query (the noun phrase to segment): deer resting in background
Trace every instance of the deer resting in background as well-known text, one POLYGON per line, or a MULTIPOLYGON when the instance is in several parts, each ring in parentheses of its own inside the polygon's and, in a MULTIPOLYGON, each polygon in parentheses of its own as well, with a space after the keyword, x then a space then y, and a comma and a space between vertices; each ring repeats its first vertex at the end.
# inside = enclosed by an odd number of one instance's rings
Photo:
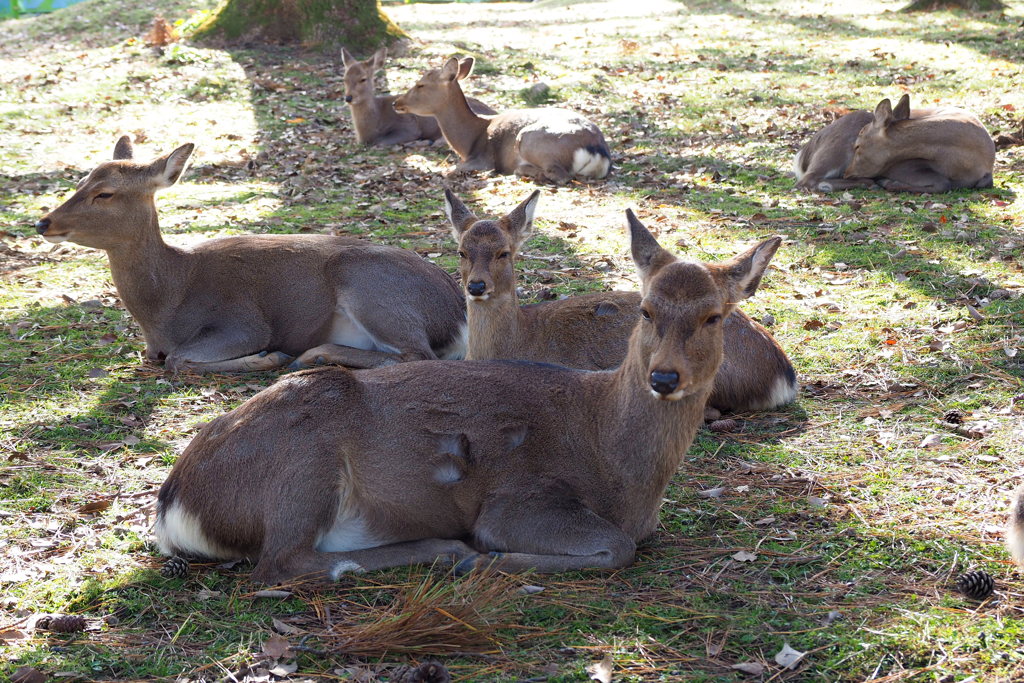
POLYGON ((416 362, 356 372, 334 366, 290 375, 204 427, 176 462, 158 495, 156 533, 161 552, 214 559, 248 558, 256 562, 252 579, 270 584, 298 578, 337 579, 339 575, 409 564, 452 561, 459 572, 495 563, 501 570, 550 572, 627 566, 633 561, 636 543, 655 531, 665 489, 692 441, 722 355, 723 321, 738 301, 753 295, 782 238, 771 237, 731 260, 710 264, 681 260, 662 248, 630 211, 631 251, 642 281, 642 307, 623 363, 613 372, 587 372, 550 365, 502 361, 416 362))
POLYGON ((114 284, 125 306, 143 330, 148 361, 163 361, 171 371, 224 372, 270 370, 301 354, 298 363, 312 363, 319 359, 357 367, 370 367, 402 361, 463 355, 464 303, 457 284, 447 273, 408 250, 370 244, 353 238, 323 235, 249 235, 207 240, 187 250, 168 245, 162 240, 154 199, 155 191, 173 185, 182 173, 195 146, 189 143, 148 164, 132 161, 132 145, 126 135, 115 146, 114 161, 102 163, 80 182, 74 195, 35 224, 39 233, 51 242, 70 241, 107 252, 114 284))
MULTIPOLYGON (((631 333, 641 312, 640 292, 607 292, 583 294, 560 300, 520 306, 516 291, 515 261, 525 241, 530 237, 539 191, 535 192, 508 215, 496 220, 479 220, 452 192, 445 190, 445 206, 458 246, 460 273, 467 300, 468 345, 466 359, 513 359, 552 363, 574 368, 600 370, 618 367, 626 355, 631 333)), ((723 320, 724 355, 708 403, 707 417, 713 419, 721 413, 770 409, 793 401, 797 392, 796 375, 788 357, 768 331, 737 308, 723 320)))
MULTIPOLYGON (((435 118, 395 112, 393 105, 396 96, 377 96, 374 81, 375 74, 383 69, 387 53, 386 48, 381 48, 368 60, 360 61, 353 57, 346 49, 342 47, 342 56, 344 67, 345 102, 349 105, 357 140, 362 145, 397 145, 422 140, 432 143, 442 138, 440 129, 435 118)), ((469 99, 468 104, 474 112, 485 114, 495 114, 494 110, 478 100, 469 99)))
POLYGON ((459 61, 451 57, 442 68, 427 71, 412 89, 394 101, 396 111, 435 117, 448 144, 461 158, 456 171, 493 170, 502 175, 514 174, 561 185, 573 179, 598 179, 606 177, 611 167, 610 152, 601 131, 594 123, 572 111, 554 108, 535 108, 509 111, 492 116, 481 116, 472 111, 458 82, 471 74, 474 63, 473 57, 459 61))
POLYGON ((894 109, 888 99, 883 99, 873 112, 856 111, 843 116, 816 133, 794 158, 794 169, 798 188, 829 191, 880 186, 889 191, 939 193, 962 188, 991 188, 995 149, 990 135, 974 115, 959 108, 947 107, 910 110, 909 95, 904 94, 894 109))

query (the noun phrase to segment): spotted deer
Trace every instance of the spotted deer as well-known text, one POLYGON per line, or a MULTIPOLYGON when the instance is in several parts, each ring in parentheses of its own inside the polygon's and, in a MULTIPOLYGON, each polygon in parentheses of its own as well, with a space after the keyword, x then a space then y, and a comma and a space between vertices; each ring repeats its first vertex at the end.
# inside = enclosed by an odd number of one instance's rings
POLYGON ((494 563, 503 570, 549 572, 626 566, 633 561, 636 543, 654 532, 664 491, 691 443, 722 356, 723 320, 739 301, 753 294, 782 239, 773 237, 720 264, 685 261, 664 250, 630 211, 631 252, 642 282, 641 309, 623 363, 614 371, 588 372, 544 364, 502 361, 436 361, 357 371, 334 367, 292 374, 204 426, 177 461, 158 494, 156 534, 162 553, 221 560, 247 558, 256 561, 252 579, 270 584, 299 578, 336 579, 343 574, 417 563, 454 562, 459 572, 494 563))
POLYGON ((572 111, 554 108, 534 108, 509 111, 492 116, 480 115, 472 111, 459 83, 473 72, 474 58, 467 58, 461 61, 451 57, 442 68, 427 71, 410 90, 396 99, 394 105, 395 111, 435 117, 448 144, 461 158, 456 171, 492 170, 504 175, 514 174, 561 185, 573 179, 602 179, 609 173, 611 166, 610 152, 601 130, 591 121, 572 111))
POLYGON ((408 250, 370 244, 353 238, 324 235, 247 235, 208 240, 188 249, 169 245, 162 239, 154 197, 156 191, 173 185, 181 176, 195 147, 190 142, 149 163, 134 162, 131 141, 126 135, 116 143, 113 161, 102 163, 79 183, 74 195, 35 224, 39 233, 50 242, 68 241, 107 252, 113 280, 123 304, 142 328, 148 361, 163 361, 171 371, 232 372, 271 370, 298 356, 297 365, 325 361, 357 367, 371 367, 408 360, 460 357, 464 352, 464 303, 458 286, 447 273, 408 250))
POLYGON ((902 192, 939 193, 962 188, 986 188, 992 186, 995 149, 991 136, 973 113, 954 107, 911 109, 909 96, 904 93, 894 109, 888 99, 882 99, 873 112, 857 111, 845 115, 816 133, 794 158, 794 170, 799 188, 826 191, 880 186, 889 191, 902 192))
MULTIPOLYGON (((458 247, 460 273, 467 301, 468 342, 466 359, 515 359, 553 363, 575 368, 599 370, 617 367, 626 355, 629 339, 641 308, 641 293, 616 291, 578 295, 561 300, 519 306, 514 265, 525 241, 531 236, 534 215, 539 196, 536 190, 509 214, 497 220, 480 220, 450 190, 445 190, 445 207, 458 247)), ((738 412, 773 408, 794 401, 797 391, 796 374, 789 359, 769 332, 737 308, 727 315, 723 323, 724 355, 708 403, 708 418, 715 418, 722 412, 738 412)))
MULTIPOLYGON (((432 117, 397 113, 393 107, 396 96, 389 95, 377 96, 374 81, 375 74, 383 70, 387 52, 386 48, 381 48, 365 61, 358 60, 346 49, 342 47, 342 58, 345 69, 344 78, 345 100, 349 107, 357 140, 360 144, 385 146, 410 143, 423 140, 432 144, 443 137, 436 120, 432 117)), ((494 110, 478 100, 470 98, 467 102, 473 111, 484 114, 495 114, 494 110)))

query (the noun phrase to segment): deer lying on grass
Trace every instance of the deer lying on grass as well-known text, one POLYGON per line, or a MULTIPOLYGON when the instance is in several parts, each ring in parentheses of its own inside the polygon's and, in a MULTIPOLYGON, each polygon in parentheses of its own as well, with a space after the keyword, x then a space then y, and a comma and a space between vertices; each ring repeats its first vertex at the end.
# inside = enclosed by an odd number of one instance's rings
MULTIPOLYGON (((379 71, 383 70, 387 52, 386 48, 380 48, 369 60, 359 61, 343 48, 342 55, 344 67, 345 102, 349 105, 357 140, 362 145, 394 145, 423 140, 433 143, 443 137, 435 118, 396 112, 392 105, 397 96, 377 96, 373 76, 379 71)), ((492 114, 497 113, 484 103, 470 98, 467 103, 475 113, 492 114)))
POLYGON ((189 143, 148 164, 133 162, 130 138, 123 136, 115 146, 114 161, 101 164, 80 182, 74 195, 35 224, 39 233, 52 242, 68 241, 107 251, 113 280, 124 305, 142 328, 149 361, 163 360, 170 371, 217 372, 259 371, 276 368, 300 353, 299 364, 321 359, 356 367, 370 367, 402 361, 462 356, 465 308, 458 286, 447 273, 408 250, 370 244, 353 238, 322 235, 248 235, 208 240, 188 250, 169 246, 162 240, 154 199, 154 191, 174 185, 182 173, 195 146, 189 143))
POLYGON ((492 116, 481 116, 472 111, 458 82, 471 74, 474 63, 473 57, 459 61, 451 57, 442 68, 427 71, 412 89, 394 101, 396 111, 435 117, 448 144, 461 158, 456 171, 492 170, 505 175, 514 174, 562 185, 573 179, 601 179, 608 174, 611 164, 609 149, 599 128, 589 120, 569 110, 552 108, 536 108, 510 111, 492 116))
POLYGON ((1012 557, 1020 566, 1024 567, 1024 486, 1020 486, 1013 495, 1005 537, 1008 548, 1012 557))
MULTIPOLYGON (((579 295, 556 301, 520 306, 516 293, 515 258, 529 236, 540 191, 536 191, 508 215, 498 220, 479 220, 452 192, 445 190, 446 209, 459 250, 461 276, 467 300, 468 345, 466 359, 513 359, 553 363, 575 368, 599 370, 617 367, 626 355, 629 339, 641 308, 640 292, 607 292, 579 295)), ((719 413, 769 409, 791 402, 797 394, 796 374, 787 356, 767 330, 736 308, 723 320, 724 354, 708 403, 708 418, 715 419, 719 413)))
POLYGON ((991 136, 974 115, 961 109, 949 107, 910 110, 909 95, 904 94, 894 109, 888 99, 883 99, 873 112, 855 111, 840 118, 816 133, 793 159, 798 188, 815 189, 826 192, 854 188, 870 188, 879 185, 890 191, 937 193, 963 188, 991 188, 995 149, 991 136))
POLYGON ((636 542, 654 532, 664 491, 694 437, 722 355, 723 320, 739 301, 752 295, 782 239, 770 238, 729 261, 711 264, 683 261, 662 248, 630 211, 631 251, 642 281, 642 309, 621 367, 611 372, 587 372, 543 364, 501 361, 408 363, 367 371, 325 368, 290 375, 204 427, 174 465, 158 496, 156 534, 161 552, 216 559, 250 558, 256 561, 252 579, 270 584, 298 578, 338 579, 339 575, 409 564, 453 561, 461 572, 495 563, 503 570, 552 572, 628 566, 633 560, 636 542))

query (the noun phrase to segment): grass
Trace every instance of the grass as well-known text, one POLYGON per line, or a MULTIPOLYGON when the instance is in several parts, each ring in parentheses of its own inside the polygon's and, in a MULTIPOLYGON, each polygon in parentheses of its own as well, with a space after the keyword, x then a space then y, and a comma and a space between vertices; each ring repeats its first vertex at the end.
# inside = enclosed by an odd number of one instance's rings
MULTIPOLYGON (((182 183, 159 197, 162 225, 172 243, 250 232, 344 233, 411 248, 454 272, 455 259, 442 208, 441 185, 448 184, 486 216, 508 211, 534 188, 512 177, 441 178, 455 163, 442 149, 372 150, 357 148, 342 98, 341 69, 332 57, 290 48, 225 51, 186 44, 156 51, 140 41, 157 10, 118 0, 87 0, 72 10, 0 23, 0 222, 0 330, 0 507, 2 676, 23 665, 81 680, 240 678, 295 661, 294 677, 398 679, 430 650, 345 653, 340 628, 394 621, 410 595, 484 595, 491 647, 444 657, 457 680, 587 680, 586 666, 611 653, 617 681, 731 681, 745 678, 732 665, 761 663, 760 680, 1013 681, 1024 676, 1022 573, 1011 565, 1000 541, 1008 495, 1023 473, 1024 154, 1018 146, 998 151, 994 189, 927 197, 859 191, 825 196, 798 193, 787 173, 793 152, 838 108, 863 108, 910 91, 913 104, 960 103, 976 112, 993 134, 1019 129, 1024 102, 1020 3, 1005 16, 946 13, 894 14, 900 2, 695 2, 390 6, 392 17, 418 41, 388 68, 391 91, 400 92, 427 66, 454 52, 478 57, 466 91, 500 108, 521 106, 534 83, 546 82, 551 98, 598 121, 613 147, 616 169, 608 183, 544 190, 534 236, 520 264, 526 296, 636 286, 625 248, 623 209, 632 205, 667 246, 699 258, 722 259, 767 233, 788 238, 761 290, 744 310, 774 319, 771 330, 793 359, 804 387, 798 402, 782 411, 742 416, 734 434, 701 433, 666 495, 661 527, 630 568, 618 572, 512 577, 502 594, 419 567, 379 572, 318 592, 295 586, 285 598, 255 598, 246 566, 200 566, 184 579, 162 579, 149 528, 154 492, 199 424, 243 402, 277 376, 171 376, 143 362, 140 332, 119 304, 102 253, 37 239, 31 225, 130 132, 142 158, 196 141, 196 161, 182 183), (979 567, 996 575, 997 595, 980 605, 951 590, 956 575, 979 567), (87 631, 62 635, 29 627, 37 614, 63 612, 86 615, 87 631), (954 408, 982 433, 971 439, 939 421, 954 408), (807 655, 794 670, 781 669, 773 659, 786 643, 807 655), (293 649, 274 658, 276 633, 293 649)), ((196 25, 209 0, 160 0, 159 14, 196 25)))

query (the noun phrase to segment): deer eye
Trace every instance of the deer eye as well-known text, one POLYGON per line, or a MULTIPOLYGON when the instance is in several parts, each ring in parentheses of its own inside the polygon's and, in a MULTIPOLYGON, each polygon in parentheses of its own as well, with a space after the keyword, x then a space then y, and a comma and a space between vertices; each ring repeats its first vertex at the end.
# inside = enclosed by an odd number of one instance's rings
POLYGON ((363 77, 365 78, 360 79, 360 83, 368 81, 367 80, 367 78, 363 77))
POLYGON ((643 319, 649 321, 651 320, 651 316, 648 310, 641 308, 641 315, 643 319))
POLYGON ((504 251, 500 253, 499 253, 497 257, 497 258, 502 259, 508 258, 510 256, 510 252, 508 251, 504 251))
POLYGON ((460 250, 457 255, 462 259, 467 259, 468 255, 464 251, 460 250))
POLYGON ((707 326, 711 326, 716 324, 720 322, 722 318, 721 315, 716 314, 708 317, 704 323, 707 326))
POLYGON ((106 199, 110 198, 114 195, 113 194, 108 192, 103 192, 105 193, 100 193, 95 196, 95 198, 100 199, 106 199))

